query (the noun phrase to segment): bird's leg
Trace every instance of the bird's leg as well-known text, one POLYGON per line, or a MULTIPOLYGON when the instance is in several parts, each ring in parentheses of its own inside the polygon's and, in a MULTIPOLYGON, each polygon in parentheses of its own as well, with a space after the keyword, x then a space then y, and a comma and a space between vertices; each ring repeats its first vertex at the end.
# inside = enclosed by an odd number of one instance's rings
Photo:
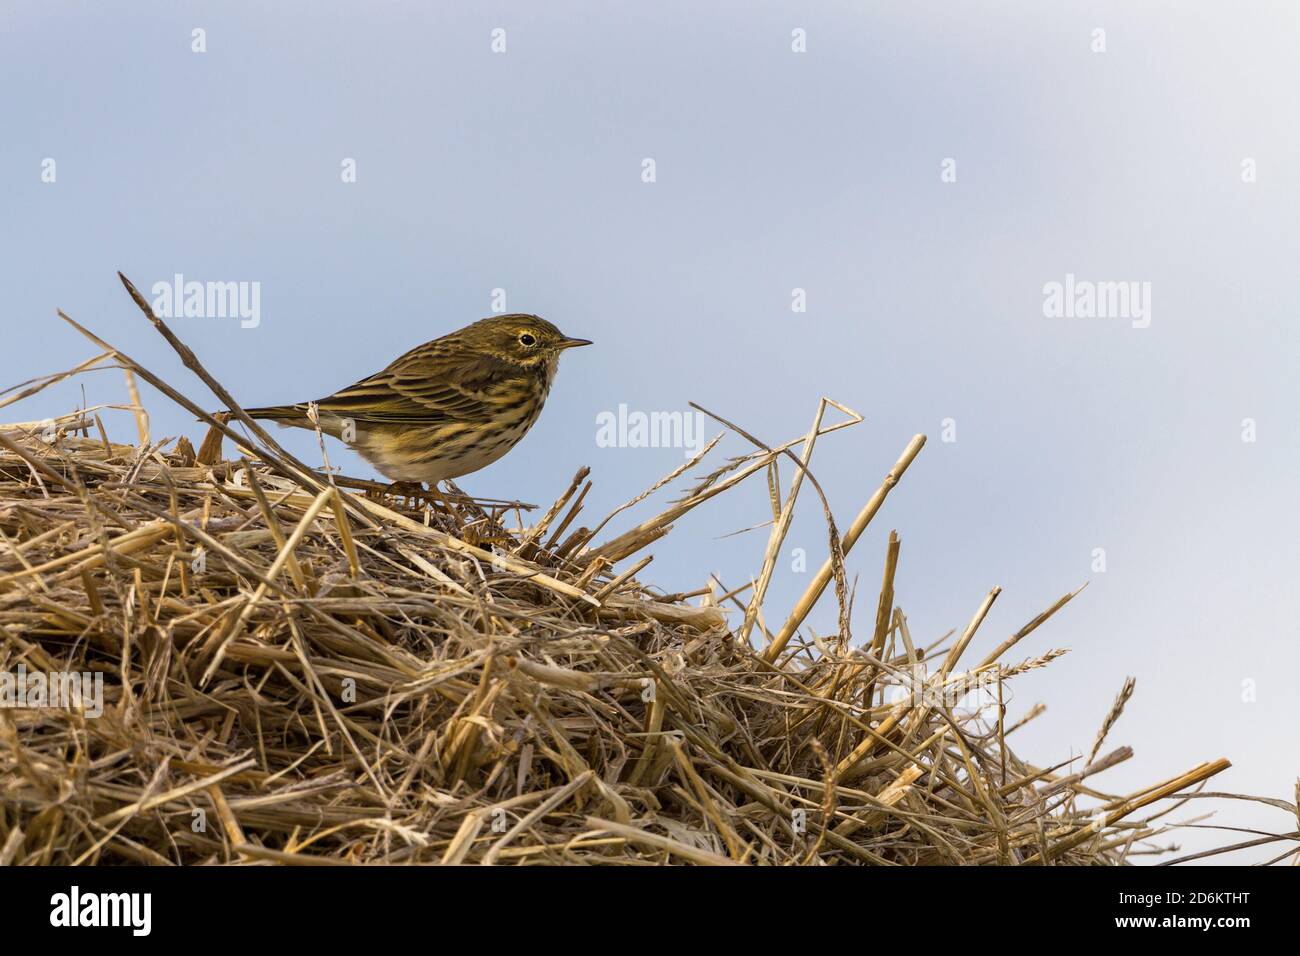
POLYGON ((395 481, 390 484, 386 493, 395 498, 407 498, 409 508, 419 509, 425 505, 435 512, 454 517, 455 513, 446 493, 439 489, 437 482, 430 482, 427 489, 422 483, 413 481, 395 481))
POLYGON ((394 499, 407 499, 408 505, 413 507, 417 505, 419 500, 425 496, 423 485, 419 482, 404 480, 391 482, 385 490, 385 495, 394 499))
POLYGON ((438 487, 438 482, 429 482, 429 489, 426 499, 434 510, 439 511, 446 515, 454 517, 454 512, 451 506, 450 500, 446 493, 438 487))

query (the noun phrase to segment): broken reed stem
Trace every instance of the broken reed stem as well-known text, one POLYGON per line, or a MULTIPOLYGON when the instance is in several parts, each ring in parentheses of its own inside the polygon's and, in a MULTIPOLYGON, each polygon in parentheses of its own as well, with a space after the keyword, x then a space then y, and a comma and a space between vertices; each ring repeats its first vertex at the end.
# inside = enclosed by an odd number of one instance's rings
POLYGON ((64 372, 40 377, 5 390, 12 393, 0 399, 0 409, 37 394, 50 386, 98 366, 106 360, 113 357, 111 351, 105 351, 100 354, 84 361, 64 372))
MULTIPOLYGON (((733 463, 735 472, 722 479, 723 474, 734 469, 730 466, 717 471, 710 481, 673 503, 660 514, 639 524, 630 530, 603 544, 583 552, 584 557, 603 556, 613 562, 623 559, 669 531, 674 521, 710 499, 741 483, 754 474, 765 470, 779 457, 801 442, 802 437, 770 449, 766 449, 733 463)), ((699 462, 720 440, 720 434, 694 459, 661 480, 653 487, 614 511, 609 518, 630 507, 699 462)), ((858 423, 851 420, 832 424, 822 429, 819 434, 824 435, 858 423)), ((609 521, 606 517, 588 537, 593 538, 609 521)), ((693 407, 710 414, 692 403, 693 407)))
MULTIPOLYGON (((1046 856, 1046 860, 1055 860, 1066 852, 1092 838, 1136 810, 1195 785, 1229 768, 1232 764, 1226 759, 1220 758, 1215 761, 1204 763, 1167 783, 1144 794, 1124 801, 1115 809, 1099 817, 1097 821, 1058 841, 1050 846, 1046 856)), ((1026 862, 1031 864, 1043 860, 1042 853, 1029 858, 1026 862)))
MULTIPOLYGON (((881 485, 864 506, 843 536, 841 543, 842 554, 847 555, 881 507, 889 493, 893 489, 924 446, 927 437, 918 434, 911 440, 885 478, 881 485)), ((780 630, 761 655, 769 662, 775 662, 824 591, 833 574, 833 562, 828 558, 814 578, 780 630)))
POLYGON ((149 417, 141 402, 133 371, 128 367, 124 371, 126 385, 131 405, 136 422, 139 442, 142 447, 146 447, 151 444, 150 437, 149 417))
POLYGON ((951 671, 973 638, 1001 591, 1000 587, 995 586, 989 593, 979 607, 960 638, 951 648, 940 670, 941 677, 946 677, 951 671))
POLYGON ((819 403, 812 425, 804 440, 803 450, 791 481, 790 489, 771 531, 759 576, 755 584, 737 639, 748 645, 753 626, 765 597, 781 547, 787 535, 794 513, 794 506, 811 458, 828 402, 824 397, 819 403))
POLYGON ((1035 630, 1081 592, 1086 585, 1059 598, 1054 604, 1036 616, 1017 632, 1001 644, 985 658, 981 662, 976 669, 986 667, 999 659, 1012 647, 1035 630))
MULTIPOLYGON (((901 544, 896 531, 891 530, 889 537, 874 631, 869 647, 871 655, 876 658, 882 657, 893 614, 894 592, 894 581, 898 564, 901 544)), ((863 704, 870 706, 874 693, 874 686, 879 674, 874 669, 871 677, 866 681, 862 697, 863 704)))

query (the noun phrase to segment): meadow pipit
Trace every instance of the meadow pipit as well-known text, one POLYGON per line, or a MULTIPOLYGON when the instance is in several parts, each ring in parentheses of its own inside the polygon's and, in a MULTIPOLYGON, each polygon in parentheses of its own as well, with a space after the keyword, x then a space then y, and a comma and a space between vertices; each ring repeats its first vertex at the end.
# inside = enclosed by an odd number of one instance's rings
MULTIPOLYGON (((551 323, 535 315, 511 314, 487 318, 410 350, 381 371, 316 403, 321 431, 346 442, 387 477, 398 482, 434 482, 466 475, 498 460, 524 436, 540 414, 556 373, 559 356, 564 349, 591 344, 588 340, 567 338, 551 323)), ((248 415, 290 426, 315 428, 308 416, 308 403, 247 409, 248 415)))

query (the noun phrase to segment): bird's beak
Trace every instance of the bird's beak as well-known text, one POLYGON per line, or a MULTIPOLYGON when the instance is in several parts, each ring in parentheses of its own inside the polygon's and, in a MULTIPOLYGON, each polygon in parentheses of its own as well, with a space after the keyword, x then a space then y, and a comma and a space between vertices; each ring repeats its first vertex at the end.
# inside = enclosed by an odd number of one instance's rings
POLYGON ((561 350, 577 347, 585 346, 593 344, 590 340, 579 339, 575 338, 564 338, 557 347, 561 350))

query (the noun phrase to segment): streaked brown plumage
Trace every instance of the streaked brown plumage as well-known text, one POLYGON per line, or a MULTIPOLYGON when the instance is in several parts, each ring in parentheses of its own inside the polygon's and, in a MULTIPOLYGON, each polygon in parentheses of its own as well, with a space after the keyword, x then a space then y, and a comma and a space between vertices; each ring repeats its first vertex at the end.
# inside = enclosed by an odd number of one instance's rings
MULTIPOLYGON (((383 370, 317 402, 321 431, 345 441, 391 480, 430 483, 471 473, 499 459, 523 437, 538 417, 553 382, 560 351, 591 342, 566 337, 551 323, 535 315, 514 314, 489 317, 408 351, 383 370)), ((305 403, 249 409, 251 417, 273 420, 282 425, 313 428, 305 403)))

